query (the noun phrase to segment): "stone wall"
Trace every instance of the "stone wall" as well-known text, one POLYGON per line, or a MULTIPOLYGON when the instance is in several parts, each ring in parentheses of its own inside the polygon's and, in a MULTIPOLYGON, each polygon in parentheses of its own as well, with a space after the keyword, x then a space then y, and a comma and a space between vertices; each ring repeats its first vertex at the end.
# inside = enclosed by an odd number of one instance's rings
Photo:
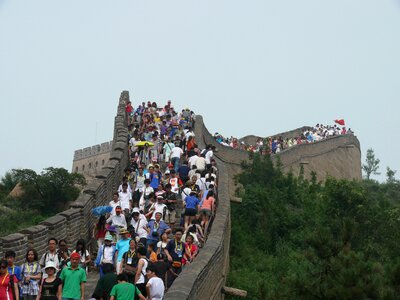
MULTIPOLYGON (((166 294, 165 299, 223 299, 222 288, 225 284, 229 268, 229 251, 231 230, 230 209, 230 200, 234 196, 235 184, 232 177, 241 170, 241 161, 249 161, 249 153, 218 144, 203 123, 203 116, 196 116, 195 125, 196 141, 201 148, 208 144, 216 145, 218 151, 215 155, 219 170, 218 206, 216 214, 207 242, 200 252, 197 258, 188 268, 184 269, 166 294)), ((295 146, 280 153, 279 156, 285 171, 291 171, 296 174, 302 165, 306 176, 310 176, 312 171, 316 172, 318 179, 324 179, 328 174, 333 177, 361 180, 361 159, 360 144, 357 138, 351 135, 345 135, 331 138, 317 143, 295 146)), ((295 136, 308 127, 303 127, 279 135, 285 137, 295 136)), ((249 136, 244 139, 250 142, 258 138, 254 136, 249 136)), ((277 161, 278 155, 274 155, 273 160, 277 161)))
POLYGON ((21 264, 24 260, 25 255, 28 248, 33 247, 38 251, 39 255, 43 254, 47 246, 47 242, 48 238, 53 237, 59 239, 66 239, 70 247, 74 247, 78 239, 82 238, 86 240, 90 246, 92 239, 92 230, 96 220, 91 213, 91 209, 97 206, 105 205, 110 201, 112 193, 117 189, 123 175, 123 171, 128 164, 128 153, 127 144, 128 134, 125 111, 125 104, 129 97, 128 91, 123 91, 120 96, 117 114, 115 118, 113 138, 111 150, 109 154, 110 158, 98 173, 95 179, 91 180, 76 200, 71 205, 69 209, 49 218, 37 225, 21 230, 17 233, 12 234, 0 238, 0 255, 3 256, 3 253, 8 250, 13 250, 17 253, 16 263, 21 264))
MULTIPOLYGON (((342 135, 329 138, 316 143, 297 145, 283 151, 271 157, 275 162, 279 157, 283 166, 283 170, 287 172, 291 171, 298 176, 301 166, 303 166, 306 178, 310 178, 312 172, 316 172, 318 180, 324 180, 328 176, 339 178, 362 180, 361 167, 361 151, 360 144, 356 136, 352 135, 342 135)), ((215 145, 218 151, 215 155, 224 162, 229 164, 235 170, 240 170, 240 162, 249 160, 249 154, 244 151, 235 149, 219 144, 208 131, 204 124, 202 116, 197 116, 196 121, 199 126, 203 126, 204 135, 202 137, 204 143, 215 145)), ((279 134, 278 136, 288 137, 295 136, 307 128, 306 126, 288 132, 279 134)), ((247 136, 245 140, 250 141, 254 140, 258 137, 252 136, 247 136)))
POLYGON ((225 165, 222 161, 218 161, 219 171, 218 206, 216 216, 213 222, 212 227, 205 246, 201 249, 199 254, 195 261, 180 274, 166 294, 164 299, 222 299, 223 297, 221 290, 225 283, 229 268, 230 224, 230 208, 229 173, 225 165))

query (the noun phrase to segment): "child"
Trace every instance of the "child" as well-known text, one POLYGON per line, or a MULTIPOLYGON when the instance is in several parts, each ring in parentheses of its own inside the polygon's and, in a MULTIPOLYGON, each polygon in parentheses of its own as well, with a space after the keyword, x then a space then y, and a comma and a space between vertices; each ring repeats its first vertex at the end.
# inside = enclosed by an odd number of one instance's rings
POLYGON ((149 254, 149 260, 153 263, 157 262, 157 255, 155 251, 154 250, 154 246, 156 245, 152 244, 149 244, 147 248, 147 250, 149 254))

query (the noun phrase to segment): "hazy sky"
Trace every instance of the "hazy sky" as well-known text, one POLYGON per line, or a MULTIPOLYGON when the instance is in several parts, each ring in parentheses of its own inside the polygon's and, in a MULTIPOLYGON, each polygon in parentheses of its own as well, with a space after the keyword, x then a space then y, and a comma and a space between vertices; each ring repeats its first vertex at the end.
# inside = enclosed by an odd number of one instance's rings
POLYGON ((188 107, 205 117, 205 122, 210 131, 239 137, 250 134, 265 136, 307 125, 330 123, 337 118, 344 118, 360 140, 364 157, 366 150, 372 147, 381 161, 381 172, 388 166, 399 171, 400 135, 399 131, 400 95, 400 0, 348 0, 222 1, 146 1, 128 0, 108 1, 0 0, 0 120, 1 148, 0 176, 12 168, 31 168, 38 171, 47 166, 71 168, 74 150, 110 140, 119 96, 122 90, 129 90, 133 104, 146 100, 165 102, 170 98, 177 109, 188 107))

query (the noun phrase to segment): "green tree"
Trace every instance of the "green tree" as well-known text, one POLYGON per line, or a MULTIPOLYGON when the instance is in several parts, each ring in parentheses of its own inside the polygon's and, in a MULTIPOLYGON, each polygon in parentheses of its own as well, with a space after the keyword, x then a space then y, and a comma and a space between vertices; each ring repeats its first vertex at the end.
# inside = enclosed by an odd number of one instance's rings
POLYGON ((23 194, 16 199, 19 204, 32 209, 37 209, 44 213, 52 213, 62 209, 67 202, 75 200, 79 194, 80 191, 79 186, 83 186, 85 183, 85 179, 81 174, 73 173, 69 173, 66 169, 49 167, 45 169, 39 174, 30 169, 13 169, 11 173, 15 182, 19 182, 22 186, 23 190, 23 194))
POLYGON ((236 178, 243 187, 241 196, 243 201, 241 205, 234 205, 231 209, 232 216, 230 270, 228 285, 247 290, 249 299, 395 299, 400 289, 400 231, 400 182, 385 183, 369 180, 359 182, 329 178, 323 183, 318 182, 314 173, 310 181, 295 176, 291 173, 285 175, 272 164, 270 157, 262 157, 254 154, 253 161, 243 165, 243 172, 236 178))
POLYGON ((397 171, 393 170, 389 167, 387 167, 386 172, 387 182, 389 183, 393 183, 397 181, 395 177, 397 171))
POLYGON ((369 180, 371 175, 380 175, 380 173, 378 172, 380 160, 377 158, 375 158, 374 150, 371 148, 367 150, 366 161, 365 159, 365 164, 362 165, 362 169, 364 170, 366 178, 369 180))

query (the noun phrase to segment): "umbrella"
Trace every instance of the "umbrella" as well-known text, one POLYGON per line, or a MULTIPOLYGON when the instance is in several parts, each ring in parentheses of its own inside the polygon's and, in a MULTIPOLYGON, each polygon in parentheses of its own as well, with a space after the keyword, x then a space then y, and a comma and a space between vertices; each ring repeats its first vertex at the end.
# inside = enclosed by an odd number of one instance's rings
POLYGON ((113 208, 110 206, 98 206, 100 207, 96 207, 92 209, 92 214, 96 216, 106 215, 104 214, 111 212, 113 208))
POLYGON ((143 146, 145 146, 147 143, 149 147, 155 146, 154 145, 154 143, 147 141, 141 141, 137 143, 134 145, 138 147, 143 146))

